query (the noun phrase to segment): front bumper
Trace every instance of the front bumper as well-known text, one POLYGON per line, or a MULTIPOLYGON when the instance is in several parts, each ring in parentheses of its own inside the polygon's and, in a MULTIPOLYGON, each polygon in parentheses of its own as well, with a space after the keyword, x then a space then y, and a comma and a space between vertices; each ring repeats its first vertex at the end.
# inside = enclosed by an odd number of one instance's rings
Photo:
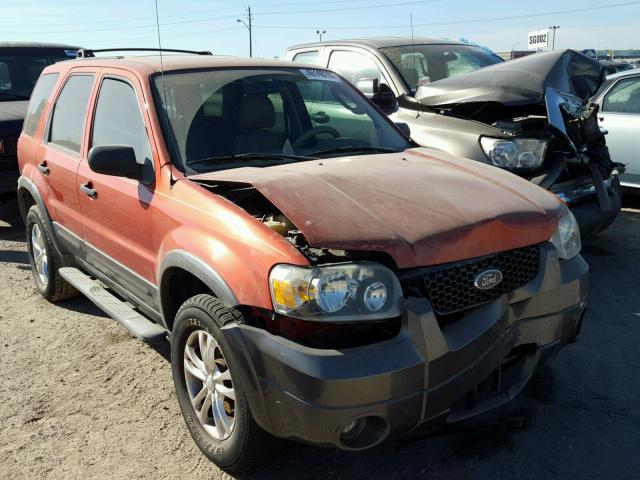
POLYGON ((567 204, 576 218, 583 238, 603 230, 613 222, 620 212, 621 208, 621 188, 618 174, 612 174, 605 182, 605 187, 610 200, 610 207, 604 210, 600 207, 592 178, 587 176, 573 181, 553 185, 550 191, 567 204))
POLYGON ((538 364, 556 352, 577 335, 586 304, 588 267, 580 255, 568 261, 558 259, 555 249, 549 243, 541 247, 541 267, 538 275, 532 282, 493 301, 468 311, 454 323, 441 327, 427 299, 410 298, 405 301, 401 331, 394 339, 373 345, 341 350, 321 350, 306 347, 247 325, 226 326, 221 330, 236 357, 237 369, 235 373, 247 394, 252 413, 262 427, 277 436, 353 450, 371 447, 390 435, 406 436, 442 422, 455 422, 480 414, 511 400, 528 381, 538 364), (352 420, 367 417, 361 434, 354 439, 341 436, 342 429, 352 420), (486 388, 496 376, 503 376, 497 389, 486 388))

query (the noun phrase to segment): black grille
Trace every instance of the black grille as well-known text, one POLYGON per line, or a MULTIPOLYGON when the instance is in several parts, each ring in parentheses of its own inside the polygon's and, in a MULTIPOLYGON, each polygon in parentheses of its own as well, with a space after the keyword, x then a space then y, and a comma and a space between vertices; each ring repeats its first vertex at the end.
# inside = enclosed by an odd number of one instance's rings
POLYGON ((434 310, 437 314, 446 315, 458 312, 492 300, 503 294, 520 287, 534 279, 538 273, 540 260, 539 247, 535 245, 478 258, 414 271, 410 273, 403 283, 405 294, 426 297, 431 301, 434 310), (502 274, 502 280, 496 287, 486 290, 482 290, 475 287, 474 282, 478 274, 491 269, 499 270, 502 274))

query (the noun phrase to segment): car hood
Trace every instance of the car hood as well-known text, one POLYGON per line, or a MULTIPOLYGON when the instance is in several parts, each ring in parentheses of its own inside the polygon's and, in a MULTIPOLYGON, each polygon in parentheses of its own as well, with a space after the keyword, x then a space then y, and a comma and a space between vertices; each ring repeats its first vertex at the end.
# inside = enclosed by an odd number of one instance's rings
POLYGON ((0 135, 5 136, 19 136, 22 128, 22 124, 28 107, 28 101, 2 101, 0 104, 0 135))
POLYGON ((493 65, 465 74, 447 78, 419 87, 415 97, 421 104, 431 107, 450 107, 462 104, 495 102, 507 106, 543 104, 547 87, 575 95, 586 101, 594 95, 604 80, 605 71, 599 62, 573 50, 538 53, 510 61, 493 65))
POLYGON ((252 185, 294 223, 313 247, 383 252, 391 256, 399 268, 433 265, 490 254, 546 241, 551 237, 563 207, 552 194, 516 176, 496 168, 460 158, 435 150, 421 148, 394 154, 343 157, 264 168, 244 168, 189 176, 194 181, 223 186, 227 183, 252 185))

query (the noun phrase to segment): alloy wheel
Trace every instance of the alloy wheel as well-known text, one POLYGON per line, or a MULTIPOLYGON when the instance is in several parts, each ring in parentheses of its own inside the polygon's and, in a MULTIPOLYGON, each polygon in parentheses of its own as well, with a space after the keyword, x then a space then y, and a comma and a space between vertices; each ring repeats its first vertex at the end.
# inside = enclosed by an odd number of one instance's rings
POLYGON ((230 436, 235 424, 235 394, 231 374, 225 358, 219 345, 212 335, 203 330, 195 330, 188 337, 184 351, 184 372, 186 384, 192 406, 197 417, 207 433, 219 440, 224 440, 230 436))
POLYGON ((48 257, 42 230, 37 223, 34 223, 31 232, 31 242, 33 259, 35 271, 37 278, 42 285, 46 287, 48 283, 49 273, 48 257))

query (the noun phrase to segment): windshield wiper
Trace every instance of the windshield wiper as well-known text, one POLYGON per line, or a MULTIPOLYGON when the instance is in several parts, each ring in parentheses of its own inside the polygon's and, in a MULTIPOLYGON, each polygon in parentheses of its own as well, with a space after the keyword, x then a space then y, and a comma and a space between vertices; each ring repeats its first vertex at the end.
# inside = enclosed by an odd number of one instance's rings
POLYGON ((314 156, 346 152, 351 152, 358 153, 356 152, 371 153, 398 153, 404 151, 403 149, 399 149, 401 150, 385 147, 363 146, 343 146, 335 148, 311 153, 314 156))
POLYGON ((222 163, 231 162, 238 160, 243 161, 270 159, 283 160, 281 159, 299 161, 313 160, 313 157, 307 156, 285 154, 273 153, 266 153, 250 152, 240 154, 228 155, 211 157, 200 159, 187 161, 186 164, 189 165, 203 163, 214 163, 218 162, 222 163))

